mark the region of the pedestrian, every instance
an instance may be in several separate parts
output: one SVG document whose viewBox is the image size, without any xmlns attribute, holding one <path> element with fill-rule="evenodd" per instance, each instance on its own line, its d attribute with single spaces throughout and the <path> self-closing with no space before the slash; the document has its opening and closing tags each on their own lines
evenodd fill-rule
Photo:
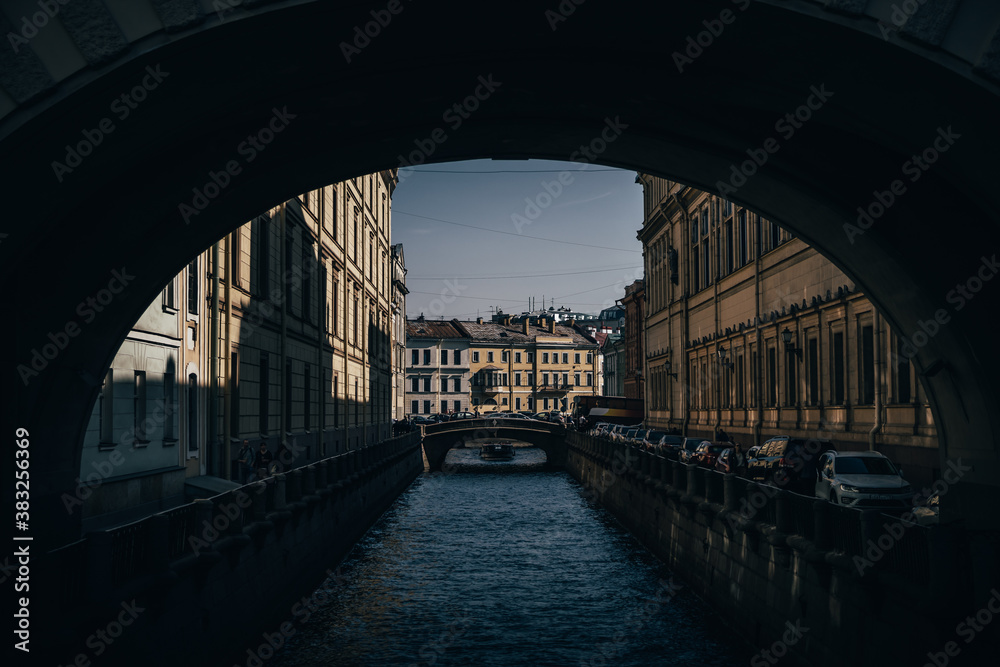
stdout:
<svg viewBox="0 0 1000 667">
<path fill-rule="evenodd" d="M 268 476 L 270 468 L 274 458 L 272 453 L 268 449 L 265 442 L 261 442 L 256 461 L 257 477 L 262 479 Z"/>
<path fill-rule="evenodd" d="M 746 472 L 746 459 L 742 447 L 739 443 L 736 443 L 733 448 L 732 452 L 730 456 L 731 467 L 734 473 L 738 476 L 745 476 Z"/>
<path fill-rule="evenodd" d="M 239 473 L 241 484 L 246 484 L 254 480 L 255 472 L 255 454 L 251 447 L 248 439 L 243 439 L 241 448 L 238 453 L 237 459 L 239 466 Z"/>
</svg>

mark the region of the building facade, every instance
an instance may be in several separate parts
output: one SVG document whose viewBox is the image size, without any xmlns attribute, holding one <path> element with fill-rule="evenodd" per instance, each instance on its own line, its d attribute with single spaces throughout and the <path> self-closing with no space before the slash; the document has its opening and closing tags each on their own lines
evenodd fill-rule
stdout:
<svg viewBox="0 0 1000 667">
<path fill-rule="evenodd" d="M 621 300 L 625 313 L 625 324 L 623 330 L 623 339 L 625 355 L 625 362 L 623 380 L 625 398 L 640 399 L 645 398 L 645 329 L 646 325 L 645 312 L 645 285 L 643 280 L 637 280 L 625 287 L 625 295 Z"/>
<path fill-rule="evenodd" d="M 644 190 L 644 221 L 638 236 L 643 243 L 646 275 L 645 334 L 646 415 L 650 426 L 680 428 L 687 435 L 711 438 L 722 430 L 743 444 L 757 444 L 774 435 L 830 438 L 841 449 L 876 449 L 903 465 L 911 482 L 928 481 L 938 474 L 937 438 L 928 402 L 896 335 L 871 304 L 842 272 L 808 245 L 759 215 L 708 193 L 660 178 L 639 174 Z"/>
<path fill-rule="evenodd" d="M 429 321 L 422 316 L 407 323 L 406 344 L 407 363 L 405 379 L 405 404 L 407 415 L 448 414 L 470 410 L 470 361 L 468 337 L 453 322 Z"/>
<path fill-rule="evenodd" d="M 559 324 L 553 318 L 522 318 L 519 322 L 508 316 L 497 322 L 484 322 L 481 318 L 473 322 L 454 322 L 470 339 L 471 402 L 474 411 L 481 413 L 501 411 L 573 411 L 576 397 L 582 395 L 599 395 L 599 366 L 597 342 L 571 319 Z"/>
<path fill-rule="evenodd" d="M 621 334 L 607 334 L 601 347 L 601 355 L 603 359 L 603 383 L 602 394 L 607 396 L 625 397 L 625 375 L 626 361 L 625 342 Z"/>
<path fill-rule="evenodd" d="M 395 272 L 390 241 L 391 198 L 396 182 L 396 171 L 384 171 L 311 191 L 257 216 L 203 252 L 166 286 L 159 299 L 148 307 L 120 349 L 106 378 L 85 435 L 81 478 L 100 468 L 100 485 L 82 491 L 85 529 L 110 525 L 177 504 L 205 489 L 227 488 L 236 477 L 234 460 L 243 438 L 256 450 L 263 442 L 284 465 L 295 465 L 389 437 L 393 412 L 393 344 L 392 307 L 404 294 Z"/>
<path fill-rule="evenodd" d="M 392 415 L 395 420 L 402 420 L 406 413 L 405 393 L 407 329 L 406 302 L 405 298 L 407 294 L 405 261 L 402 244 L 391 245 L 392 268 L 392 295 L 391 299 L 392 341 Z"/>
</svg>

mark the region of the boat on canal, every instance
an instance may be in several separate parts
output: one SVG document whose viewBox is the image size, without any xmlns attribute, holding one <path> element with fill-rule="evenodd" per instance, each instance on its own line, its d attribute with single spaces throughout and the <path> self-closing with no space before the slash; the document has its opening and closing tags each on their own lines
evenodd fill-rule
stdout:
<svg viewBox="0 0 1000 667">
<path fill-rule="evenodd" d="M 496 443 L 490 443 L 482 445 L 480 449 L 480 458 L 487 460 L 509 460 L 514 458 L 515 452 L 513 444 L 509 442 L 498 442 Z"/>
</svg>

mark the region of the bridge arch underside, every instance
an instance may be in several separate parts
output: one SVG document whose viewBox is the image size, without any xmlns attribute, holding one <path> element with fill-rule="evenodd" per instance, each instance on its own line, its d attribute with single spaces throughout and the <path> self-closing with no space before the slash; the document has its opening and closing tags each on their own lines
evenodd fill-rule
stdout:
<svg viewBox="0 0 1000 667">
<path fill-rule="evenodd" d="M 79 474 L 82 433 L 97 396 L 97 383 L 129 328 L 170 277 L 201 250 L 262 210 L 309 188 L 400 164 L 490 157 L 572 159 L 650 172 L 714 191 L 752 153 L 778 148 L 729 196 L 792 230 L 832 258 L 874 301 L 896 330 L 922 343 L 912 360 L 924 378 L 941 439 L 941 458 L 973 463 L 962 492 L 949 494 L 944 507 L 971 517 L 979 498 L 995 488 L 1000 430 L 997 382 L 1000 356 L 990 321 L 1000 308 L 1000 281 L 986 284 L 960 307 L 948 297 L 979 274 L 1000 246 L 998 101 L 996 15 L 968 17 L 967 3 L 946 3 L 953 19 L 922 21 L 918 31 L 882 30 L 873 16 L 848 13 L 863 2 L 803 2 L 585 3 L 559 20 L 534 3 L 509 3 L 489 20 L 474 19 L 456 8 L 408 5 L 347 61 L 342 48 L 370 18 L 368 7 L 314 2 L 248 3 L 220 15 L 172 14 L 169 28 L 141 34 L 151 15 L 129 23 L 119 15 L 132 5 L 114 3 L 124 47 L 101 31 L 111 14 L 82 22 L 66 11 L 67 30 L 27 44 L 3 69 L 0 179 L 7 191 L 0 269 L 17 343 L 2 350 L 15 403 L 3 412 L 32 431 L 33 510 L 54 536 L 69 537 L 79 528 L 57 500 Z M 70 323 L 80 324 L 80 333 L 25 386 L 15 371 Z M 57 177 L 52 166 L 107 117 L 115 126 L 79 165 Z M 126 290 L 86 323 L 77 309 L 123 268 L 133 277 Z M 896 180 L 906 188 L 861 235 L 844 232 Z M 230 164 L 240 169 L 204 208 L 185 220 L 179 204 L 197 205 L 194 195 Z M 245 141 L 271 123 L 277 109 L 288 125 L 260 150 L 250 152 Z M 153 88 L 125 118 L 113 101 L 145 80 Z M 936 145 L 943 152 L 911 183 L 912 157 Z M 790 134 L 775 123 L 811 102 L 810 119 Z M 622 221 L 608 233 L 633 234 L 640 220 Z M 918 335 L 939 314 L 949 319 L 932 334 Z M 104 36 L 83 49 L 90 27 Z M 78 46 L 52 48 L 74 36 Z M 690 48 L 691 63 L 675 57 Z"/>
<path fill-rule="evenodd" d="M 454 448 L 466 446 L 478 447 L 481 439 L 498 439 L 524 442 L 529 443 L 546 453 L 546 468 L 561 468 L 565 463 L 567 448 L 564 434 L 557 432 L 505 426 L 500 426 L 493 428 L 471 428 L 467 430 L 451 430 L 438 433 L 424 433 L 423 446 L 428 466 L 431 471 L 441 471 L 448 452 Z"/>
</svg>

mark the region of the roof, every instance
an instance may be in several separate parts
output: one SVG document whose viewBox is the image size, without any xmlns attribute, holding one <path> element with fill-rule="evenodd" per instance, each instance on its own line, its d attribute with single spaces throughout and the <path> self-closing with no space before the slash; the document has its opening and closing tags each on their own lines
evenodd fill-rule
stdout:
<svg viewBox="0 0 1000 667">
<path fill-rule="evenodd" d="M 554 332 L 550 332 L 547 327 L 542 327 L 535 325 L 528 325 L 528 335 L 524 333 L 523 324 L 519 323 L 507 325 L 493 322 L 455 321 L 455 324 L 467 333 L 473 343 L 495 343 L 505 345 L 529 344 L 535 343 L 537 337 L 556 336 L 561 336 L 569 338 L 575 346 L 596 346 L 595 340 L 588 335 L 573 327 L 557 323 L 554 328 Z"/>
<path fill-rule="evenodd" d="M 466 336 L 450 321 L 437 321 L 427 320 L 423 321 L 407 320 L 407 338 L 425 338 L 432 339 L 455 338 L 463 338 Z"/>
</svg>

